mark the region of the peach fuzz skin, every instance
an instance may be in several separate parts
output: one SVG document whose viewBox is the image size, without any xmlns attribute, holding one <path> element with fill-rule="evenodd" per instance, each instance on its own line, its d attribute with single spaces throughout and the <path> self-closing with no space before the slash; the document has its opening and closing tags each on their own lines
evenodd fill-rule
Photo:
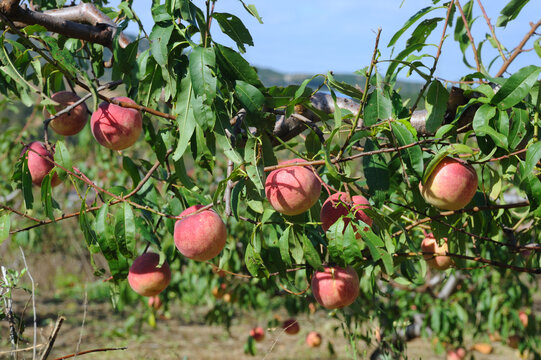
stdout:
<svg viewBox="0 0 541 360">
<path fill-rule="evenodd" d="M 451 257 L 447 256 L 441 256 L 446 254 L 448 251 L 447 239 L 444 237 L 444 243 L 440 246 L 437 241 L 432 234 L 428 234 L 423 240 L 421 244 L 421 248 L 422 252 L 428 254 L 423 254 L 423 256 L 429 266 L 430 267 L 439 270 L 445 270 L 449 268 L 453 265 L 453 261 Z"/>
<path fill-rule="evenodd" d="M 71 109 L 68 113 L 65 113 L 53 119 L 48 125 L 57 133 L 64 136 L 71 136 L 80 132 L 86 125 L 88 118 L 88 109 L 84 102 Z M 54 93 L 50 98 L 60 104 L 54 107 L 57 113 L 67 107 L 82 99 L 76 94 L 69 91 L 62 91 Z M 52 115 L 45 109 L 45 115 L 48 119 Z"/>
<path fill-rule="evenodd" d="M 478 184 L 478 177 L 473 167 L 465 162 L 448 157 L 446 157 L 436 166 L 424 185 L 420 181 L 419 189 L 426 202 L 440 209 L 447 210 L 456 210 L 464 208 L 472 199 L 476 192 Z"/>
<path fill-rule="evenodd" d="M 312 168 L 308 166 L 292 166 L 281 168 L 274 170 L 268 174 L 265 184 L 265 193 L 267 198 L 274 209 L 283 214 L 292 216 L 300 214 L 311 208 L 318 201 L 321 191 L 321 183 L 314 173 Z M 304 162 L 307 162 L 302 159 L 293 159 L 280 163 L 279 165 Z"/>
<path fill-rule="evenodd" d="M 369 208 L 369 202 L 364 196 L 358 195 L 353 196 L 351 200 L 354 205 L 350 205 L 345 192 L 339 192 L 333 194 L 323 203 L 320 214 L 320 218 L 322 223 L 322 227 L 325 232 L 341 217 L 346 215 L 353 210 L 355 213 L 355 218 L 362 221 L 371 227 L 373 220 L 361 210 L 364 209 Z M 345 227 L 350 222 L 350 218 L 345 218 L 344 223 Z"/>
<path fill-rule="evenodd" d="M 284 330 L 286 334 L 293 335 L 297 334 L 300 330 L 300 326 L 296 319 L 288 319 L 283 322 L 282 327 Z"/>
<path fill-rule="evenodd" d="M 325 308 L 330 309 L 339 309 L 351 305 L 359 295 L 360 289 L 359 279 L 355 270 L 351 266 L 345 269 L 338 267 L 325 267 L 323 271 L 314 272 L 311 282 L 311 288 L 316 301 Z"/>
<path fill-rule="evenodd" d="M 131 288 L 137 293 L 143 296 L 150 297 L 157 295 L 163 291 L 168 286 L 171 279 L 171 272 L 168 263 L 164 262 L 161 267 L 158 267 L 159 263 L 159 255 L 155 253 L 145 253 L 135 259 L 128 273 L 128 281 Z"/>
<path fill-rule="evenodd" d="M 122 150 L 131 146 L 136 142 L 140 135 L 142 130 L 142 116 L 138 110 L 130 108 L 126 108 L 107 102 L 102 102 L 96 111 L 92 114 L 91 121 L 91 130 L 94 137 L 101 145 L 113 150 Z M 116 97 L 115 100 L 135 104 L 134 101 L 126 97 Z"/>
<path fill-rule="evenodd" d="M 185 257 L 198 261 L 206 261 L 212 259 L 220 253 L 226 244 L 227 232 L 226 227 L 219 215 L 213 210 L 208 209 L 194 215 L 188 216 L 203 207 L 203 205 L 195 205 L 182 212 L 179 216 L 186 216 L 185 218 L 176 221 L 174 232 L 174 241 L 177 248 Z"/>
<path fill-rule="evenodd" d="M 312 331 L 308 333 L 306 337 L 306 344 L 310 347 L 318 347 L 320 346 L 322 342 L 322 338 L 320 334 L 314 331 Z"/>
<path fill-rule="evenodd" d="M 54 156 L 48 151 L 43 143 L 38 141 L 34 141 L 25 146 L 21 153 L 21 157 L 27 152 L 28 162 L 28 168 L 34 185 L 40 186 L 45 176 L 54 168 L 54 164 L 46 159 L 54 160 Z M 53 187 L 59 185 L 61 181 L 55 173 L 51 180 L 51 184 Z"/>
</svg>

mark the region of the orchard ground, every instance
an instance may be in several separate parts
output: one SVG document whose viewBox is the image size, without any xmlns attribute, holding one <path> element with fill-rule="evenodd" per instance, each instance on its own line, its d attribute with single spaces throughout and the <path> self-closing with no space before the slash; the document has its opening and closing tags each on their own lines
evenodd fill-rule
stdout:
<svg viewBox="0 0 541 360">
<path fill-rule="evenodd" d="M 274 314 L 267 312 L 256 313 L 240 312 L 235 316 L 229 334 L 223 326 L 205 324 L 203 320 L 209 306 L 191 307 L 174 302 L 170 303 L 166 319 L 159 310 L 154 329 L 149 323 L 150 310 L 145 297 L 133 308 L 126 308 L 121 312 L 114 310 L 109 300 L 109 291 L 107 285 L 93 277 L 88 257 L 76 248 L 68 255 L 47 247 L 46 243 L 42 243 L 41 253 L 26 253 L 27 263 L 37 285 L 36 304 L 38 331 L 38 344 L 45 343 L 59 315 L 66 317 L 57 338 L 50 359 L 74 353 L 80 340 L 79 351 L 100 348 L 127 347 L 127 350 L 104 352 L 84 355 L 83 359 L 162 360 L 173 359 L 236 359 L 351 359 L 350 349 L 337 320 L 328 318 L 324 309 L 319 307 L 315 314 L 297 317 L 301 329 L 298 335 L 286 335 L 278 324 L 277 328 L 267 329 L 265 339 L 256 345 L 257 353 L 254 357 L 244 354 L 244 346 L 250 329 L 257 325 L 264 327 L 276 314 L 283 321 L 289 317 L 285 312 Z M 24 317 L 26 329 L 24 335 L 27 343 L 21 344 L 20 348 L 29 347 L 32 341 L 33 321 L 30 294 L 18 289 L 14 294 L 14 310 L 18 316 L 26 306 Z M 408 343 L 407 354 L 410 359 L 445 359 L 445 354 L 436 354 L 429 339 L 420 338 Z M 498 342 L 493 342 L 494 350 L 489 356 L 474 352 L 475 359 L 520 359 L 518 352 Z M 320 332 L 324 338 L 320 348 L 309 348 L 305 343 L 305 336 L 312 330 Z M 2 257 L 5 264 L 15 269 L 22 268 L 22 261 L 14 250 L 7 255 L 13 258 Z M 2 352 L 11 350 L 7 335 L 0 339 L 0 358 L 10 356 Z M 533 313 L 541 312 L 541 291 L 535 295 Z M 0 334 L 9 334 L 8 322 L 0 322 Z M 332 357 L 327 349 L 330 339 L 337 354 Z M 19 355 L 19 360 L 32 358 L 30 351 Z M 30 284 L 26 276 L 23 287 L 30 289 Z M 471 341 L 466 340 L 467 347 L 473 345 Z M 368 348 L 366 354 L 370 354 L 373 348 Z M 485 342 L 491 343 L 487 335 Z M 75 240 L 68 245 L 75 245 Z M 362 355 L 357 358 L 368 358 Z"/>
</svg>

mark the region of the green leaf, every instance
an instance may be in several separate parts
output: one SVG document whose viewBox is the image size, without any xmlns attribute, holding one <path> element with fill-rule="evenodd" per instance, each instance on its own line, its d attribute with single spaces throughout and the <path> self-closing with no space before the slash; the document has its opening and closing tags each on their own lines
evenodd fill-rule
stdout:
<svg viewBox="0 0 541 360">
<path fill-rule="evenodd" d="M 527 124 L 529 124 L 530 118 L 528 111 L 518 108 L 513 108 L 512 119 L 512 126 L 509 133 L 508 139 L 509 149 L 512 150 L 516 149 L 516 148 L 527 134 Z"/>
<path fill-rule="evenodd" d="M 128 258 L 132 258 L 135 253 L 135 224 L 133 211 L 130 204 L 128 202 L 124 202 L 121 211 L 117 215 L 117 220 L 115 226 L 115 237 L 121 254 Z"/>
<path fill-rule="evenodd" d="M 189 56 L 189 69 L 194 93 L 198 96 L 205 96 L 205 103 L 211 105 L 216 95 L 216 90 L 217 80 L 213 73 L 213 69 L 216 63 L 216 58 L 214 48 L 206 48 L 200 46 L 193 48 Z"/>
<path fill-rule="evenodd" d="M 263 22 L 261 18 L 258 13 L 257 9 L 256 9 L 255 5 L 251 4 L 245 4 L 245 2 L 241 0 L 240 0 L 246 11 L 256 18 L 260 24 L 263 24 Z"/>
<path fill-rule="evenodd" d="M 449 94 L 446 88 L 442 85 L 440 81 L 434 80 L 430 85 L 428 89 L 427 96 L 425 102 L 425 107 L 428 113 L 427 115 L 426 124 L 427 131 L 433 133 L 440 127 L 443 122 L 445 114 L 447 110 L 447 103 L 449 98 Z"/>
<path fill-rule="evenodd" d="M 507 143 L 507 137 L 504 135 L 499 133 L 495 130 L 489 126 L 481 126 L 475 130 L 476 135 L 479 136 L 483 136 L 487 135 L 493 140 L 496 145 L 504 149 L 507 149 L 508 144 Z"/>
<path fill-rule="evenodd" d="M 28 166 L 28 158 L 29 157 L 25 156 L 22 165 L 22 189 L 25 202 L 26 209 L 32 209 L 34 200 L 33 196 L 32 179 Z"/>
<path fill-rule="evenodd" d="M 538 56 L 541 57 L 541 37 L 535 40 L 533 45 L 534 47 L 534 49 Z"/>
<path fill-rule="evenodd" d="M 380 249 L 380 256 L 382 261 L 384 265 L 385 273 L 389 275 L 393 275 L 394 273 L 393 269 L 394 271 L 393 260 L 391 254 L 382 249 Z"/>
<path fill-rule="evenodd" d="M 530 65 L 520 69 L 508 78 L 491 100 L 491 104 L 498 106 L 501 109 L 507 109 L 519 103 L 523 98 L 527 96 L 530 90 L 536 82 L 538 77 L 541 72 L 541 67 Z"/>
<path fill-rule="evenodd" d="M 11 216 L 8 212 L 0 217 L 0 244 L 6 239 L 9 237 L 10 228 L 11 224 L 10 220 Z"/>
<path fill-rule="evenodd" d="M 409 18 L 399 31 L 396 32 L 391 39 L 387 46 L 389 47 L 394 45 L 396 42 L 406 30 L 418 20 L 430 12 L 437 9 L 444 8 L 442 7 L 425 7 Z"/>
<path fill-rule="evenodd" d="M 131 158 L 127 157 L 128 156 L 123 156 L 122 160 L 122 164 L 123 168 L 128 174 L 132 180 L 133 184 L 134 189 L 141 180 L 138 167 L 136 165 Z"/>
<path fill-rule="evenodd" d="M 406 47 L 417 44 L 424 43 L 428 37 L 437 26 L 438 22 L 445 18 L 438 17 L 438 18 L 425 19 L 420 23 L 412 33 L 412 34 L 406 43 Z"/>
<path fill-rule="evenodd" d="M 302 240 L 304 256 L 308 264 L 317 270 L 322 268 L 322 264 L 320 256 L 314 245 L 311 240 L 307 237 L 305 233 L 302 233 Z"/>
<path fill-rule="evenodd" d="M 167 65 L 168 59 L 168 44 L 172 34 L 174 26 L 171 22 L 166 23 L 164 22 L 162 23 L 156 23 L 153 28 L 149 36 L 151 42 L 150 47 L 152 55 L 156 61 L 161 67 Z"/>
<path fill-rule="evenodd" d="M 500 13 L 501 14 L 498 18 L 496 22 L 496 26 L 501 27 L 506 26 L 508 22 L 516 18 L 522 9 L 530 0 L 510 0 Z"/>
<path fill-rule="evenodd" d="M 385 96 L 382 90 L 378 88 L 371 93 L 368 97 L 364 110 L 364 126 L 370 126 L 377 123 L 379 119 L 380 120 L 386 120 L 390 118 L 392 114 L 392 102 L 389 98 Z"/>
<path fill-rule="evenodd" d="M 88 249 L 92 246 L 97 243 L 97 239 L 96 234 L 94 230 L 90 225 L 87 214 L 86 209 L 86 201 L 82 200 L 81 205 L 79 219 L 79 225 L 83 233 Z"/>
<path fill-rule="evenodd" d="M 459 43 L 461 51 L 464 55 L 465 49 L 469 46 L 470 42 L 467 32 L 466 27 L 462 18 L 463 17 L 458 17 L 456 21 L 454 36 L 454 39 Z M 471 27 L 472 21 L 472 17 L 473 1 L 471 0 L 463 5 L 463 11 L 465 15 L 466 20 Z"/>
<path fill-rule="evenodd" d="M 485 126 L 489 126 L 490 122 L 490 121 L 496 114 L 496 107 L 492 106 L 489 104 L 483 104 L 475 113 L 473 121 L 473 129 L 475 130 L 481 127 Z"/>
<path fill-rule="evenodd" d="M 194 132 L 196 126 L 196 122 L 192 107 L 193 91 L 192 83 L 188 74 L 181 82 L 181 89 L 174 107 L 174 110 L 177 115 L 177 121 L 179 132 L 179 137 L 176 149 L 172 156 L 173 160 L 177 161 L 182 157 Z"/>
<path fill-rule="evenodd" d="M 265 99 L 263 94 L 257 88 L 250 84 L 241 80 L 237 80 L 235 87 L 235 93 L 239 100 L 248 112 L 256 112 L 260 110 L 263 104 Z"/>
<path fill-rule="evenodd" d="M 412 169 L 419 178 L 421 178 L 424 170 L 422 150 L 419 144 L 401 151 L 401 153 L 407 153 L 406 161 L 407 165 Z M 412 134 L 405 125 L 399 122 L 394 122 L 392 125 L 392 130 L 400 146 L 411 144 L 416 142 L 416 138 Z"/>
<path fill-rule="evenodd" d="M 290 255 L 289 246 L 291 240 L 294 235 L 292 228 L 292 226 L 288 226 L 282 234 L 279 239 L 279 247 L 281 258 L 284 263 L 289 269 L 292 265 L 292 260 Z"/>
<path fill-rule="evenodd" d="M 221 67 L 224 72 L 229 74 L 229 79 L 241 80 L 254 86 L 260 88 L 264 87 L 259 79 L 258 75 L 254 68 L 238 53 L 230 48 L 217 44 L 216 47 L 218 49 L 217 58 L 217 64 Z"/>
<path fill-rule="evenodd" d="M 362 161 L 364 172 L 369 190 L 373 195 L 378 190 L 388 190 L 390 185 L 390 176 L 388 164 L 388 161 L 383 154 L 377 154 L 373 156 L 365 156 Z M 372 151 L 378 149 L 371 139 L 367 139 L 365 146 L 365 151 Z"/>
<path fill-rule="evenodd" d="M 248 176 L 258 190 L 263 190 L 264 187 L 262 178 L 263 168 L 257 164 L 257 159 L 259 144 L 260 143 L 258 138 L 250 138 L 246 141 L 245 150 L 245 160 L 248 164 L 246 166 L 246 172 Z"/>
<path fill-rule="evenodd" d="M 111 230 L 107 220 L 108 213 L 109 209 L 109 205 L 104 204 L 99 210 L 96 216 L 95 223 L 95 228 L 97 237 L 97 241 L 102 253 L 108 262 L 116 258 L 118 250 L 117 244 L 111 235 Z"/>
<path fill-rule="evenodd" d="M 260 253 L 255 250 L 254 246 L 250 243 L 246 248 L 245 259 L 245 263 L 248 270 L 252 276 L 257 277 L 268 277 L 268 271 L 265 266 Z"/>
<path fill-rule="evenodd" d="M 253 40 L 248 30 L 242 22 L 237 16 L 227 13 L 215 13 L 211 16 L 217 20 L 222 31 L 233 40 L 235 41 L 240 51 L 244 53 L 246 49 L 243 44 L 253 46 Z"/>
<path fill-rule="evenodd" d="M 72 171 L 72 163 L 70 153 L 66 146 L 64 142 L 60 140 L 56 142 L 55 146 L 54 161 L 60 165 L 68 170 Z M 56 167 L 56 172 L 62 180 L 66 178 L 67 174 L 61 167 Z"/>
<path fill-rule="evenodd" d="M 524 171 L 527 173 L 531 173 L 536 165 L 539 161 L 541 158 L 541 142 L 537 141 L 539 142 L 534 143 L 528 147 L 526 155 L 526 157 L 524 165 Z"/>
<path fill-rule="evenodd" d="M 332 87 L 341 93 L 355 99 L 361 100 L 363 96 L 363 92 L 358 88 L 347 83 L 335 80 L 335 79 L 330 72 L 327 75 L 327 80 L 328 85 Z"/>
<path fill-rule="evenodd" d="M 51 184 L 51 180 L 53 172 L 51 172 L 45 176 L 42 182 L 41 187 L 41 200 L 42 204 L 45 214 L 49 219 L 53 220 L 55 219 L 53 211 L 52 188 Z"/>
</svg>

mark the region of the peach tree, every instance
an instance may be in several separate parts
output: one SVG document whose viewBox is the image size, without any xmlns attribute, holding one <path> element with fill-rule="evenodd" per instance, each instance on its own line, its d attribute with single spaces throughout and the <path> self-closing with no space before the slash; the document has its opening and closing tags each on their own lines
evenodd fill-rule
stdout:
<svg viewBox="0 0 541 360">
<path fill-rule="evenodd" d="M 529 65 L 511 72 L 508 67 L 530 46 L 541 58 L 541 20 L 533 18 L 516 44 L 502 44 L 495 35 L 529 6 L 528 1 L 508 0 L 493 26 L 480 1 L 430 1 L 398 29 L 388 44 L 380 44 L 380 29 L 375 36 L 372 61 L 357 73 L 364 78 L 360 87 L 336 80 L 332 73 L 314 75 L 298 85 L 266 87 L 255 69 L 243 57 L 246 47 L 255 45 L 247 28 L 236 15 L 220 12 L 220 1 L 154 0 L 148 6 L 155 24 L 147 34 L 129 0 L 112 9 L 106 0 L 66 4 L 64 0 L 0 1 L 0 6 L 1 39 L 0 52 L 0 163 L 0 240 L 30 246 L 47 234 L 55 236 L 63 221 L 75 217 L 96 277 L 108 280 L 116 307 L 158 295 L 170 308 L 180 302 L 198 304 L 212 292 L 215 304 L 205 320 L 229 324 L 235 309 L 266 309 L 284 306 L 291 315 L 308 311 L 316 300 L 343 324 L 341 330 L 356 353 L 359 340 L 377 345 L 373 355 L 400 354 L 406 341 L 419 336 L 435 338 L 437 351 L 453 351 L 468 341 L 494 336 L 534 358 L 540 358 L 541 340 L 537 335 L 541 324 L 532 307 L 541 269 L 541 249 L 538 230 L 541 207 L 539 120 L 541 100 L 540 66 Z M 435 76 L 442 48 L 458 42 L 462 59 L 471 70 L 456 81 Z M 414 73 L 424 81 L 413 98 L 404 98 L 396 79 Z M 232 48 L 216 42 L 211 34 L 221 31 L 237 45 Z M 498 49 L 496 59 L 482 59 L 482 46 Z M 249 14 L 262 22 L 255 6 L 239 0 Z M 135 38 L 122 31 L 132 22 L 140 27 Z M 487 32 L 481 41 L 472 37 L 472 26 Z M 431 33 L 440 41 L 428 45 Z M 392 56 L 386 58 L 382 52 L 392 49 Z M 252 340 L 246 350 L 255 351 Z M 9 317 L 5 307 L 0 316 Z"/>
</svg>

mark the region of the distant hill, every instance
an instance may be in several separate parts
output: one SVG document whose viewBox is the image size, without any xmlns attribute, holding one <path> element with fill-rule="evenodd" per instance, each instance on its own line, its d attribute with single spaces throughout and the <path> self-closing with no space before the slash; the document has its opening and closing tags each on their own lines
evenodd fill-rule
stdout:
<svg viewBox="0 0 541 360">
<path fill-rule="evenodd" d="M 257 68 L 258 74 L 264 85 L 268 87 L 277 86 L 300 85 L 305 80 L 312 77 L 314 74 L 288 74 L 265 68 Z M 398 81 L 398 88 L 400 88 L 400 93 L 403 99 L 413 98 L 417 96 L 423 84 L 418 82 Z M 332 74 L 337 81 L 345 82 L 349 84 L 360 88 L 364 88 L 365 78 L 353 73 L 351 74 Z M 316 88 L 323 83 L 323 77 L 319 77 L 310 82 L 310 87 Z"/>
</svg>

